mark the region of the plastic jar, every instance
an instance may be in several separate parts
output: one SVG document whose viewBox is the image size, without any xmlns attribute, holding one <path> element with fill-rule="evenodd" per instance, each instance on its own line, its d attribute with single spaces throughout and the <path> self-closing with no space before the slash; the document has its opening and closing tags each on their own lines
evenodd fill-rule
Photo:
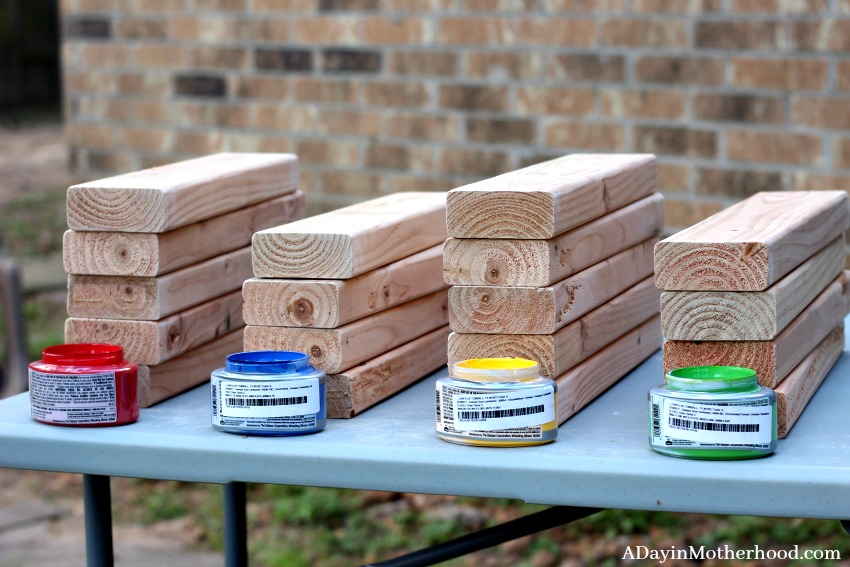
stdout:
<svg viewBox="0 0 850 567">
<path fill-rule="evenodd" d="M 777 428 L 776 394 L 769 388 L 759 385 L 756 372 L 749 368 L 726 366 L 697 366 L 677 369 L 667 373 L 665 384 L 651 389 L 648 394 L 650 424 L 649 436 L 651 448 L 663 454 L 685 458 L 723 460 L 756 458 L 771 454 L 776 448 Z"/>
<path fill-rule="evenodd" d="M 236 353 L 226 356 L 225 367 L 211 372 L 211 403 L 212 425 L 218 430 L 246 435 L 285 436 L 309 434 L 321 431 L 326 426 L 326 395 L 325 372 L 311 367 L 308 354 L 286 351 L 256 351 Z"/>
<path fill-rule="evenodd" d="M 448 376 L 436 380 L 436 430 L 438 437 L 449 442 L 467 445 L 502 447 L 512 447 L 545 444 L 555 440 L 558 432 L 557 407 L 557 385 L 553 380 L 540 376 L 538 362 L 519 358 L 483 358 L 463 361 L 453 365 Z"/>
<path fill-rule="evenodd" d="M 73 426 L 111 426 L 132 423 L 139 418 L 138 366 L 124 359 L 124 352 L 122 346 L 107 344 L 64 344 L 45 348 L 42 353 L 42 359 L 29 365 L 29 388 L 31 415 L 37 421 L 54 425 Z"/>
</svg>

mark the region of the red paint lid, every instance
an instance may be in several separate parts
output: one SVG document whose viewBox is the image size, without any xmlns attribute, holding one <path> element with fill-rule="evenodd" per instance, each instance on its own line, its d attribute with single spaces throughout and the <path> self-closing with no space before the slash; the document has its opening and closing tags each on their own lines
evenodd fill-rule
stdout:
<svg viewBox="0 0 850 567">
<path fill-rule="evenodd" d="M 124 354 L 122 346 L 109 344 L 82 343 L 80 344 L 66 344 L 47 347 L 42 351 L 43 363 L 67 366 L 100 366 L 121 364 L 124 360 Z"/>
</svg>

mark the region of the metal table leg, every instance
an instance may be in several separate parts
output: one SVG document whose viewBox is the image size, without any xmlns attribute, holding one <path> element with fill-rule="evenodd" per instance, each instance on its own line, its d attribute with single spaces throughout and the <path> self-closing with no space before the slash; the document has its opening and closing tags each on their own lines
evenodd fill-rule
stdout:
<svg viewBox="0 0 850 567">
<path fill-rule="evenodd" d="M 110 477 L 106 476 L 83 474 L 86 543 L 86 554 L 88 567 L 108 567 L 114 565 L 112 527 Z"/>
<path fill-rule="evenodd" d="M 242 482 L 231 482 L 223 486 L 224 539 L 225 553 L 225 567 L 248 567 L 247 539 L 246 494 L 246 484 Z"/>
</svg>

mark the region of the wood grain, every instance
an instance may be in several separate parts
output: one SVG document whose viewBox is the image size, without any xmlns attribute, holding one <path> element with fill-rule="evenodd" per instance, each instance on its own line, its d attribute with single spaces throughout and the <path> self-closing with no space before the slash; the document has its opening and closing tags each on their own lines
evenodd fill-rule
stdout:
<svg viewBox="0 0 850 567">
<path fill-rule="evenodd" d="M 140 365 L 138 369 L 140 400 L 140 406 L 146 408 L 204 383 L 209 383 L 211 371 L 224 366 L 226 355 L 242 351 L 243 328 L 229 333 L 159 365 Z M 199 415 L 197 419 L 209 419 L 208 416 Z"/>
<path fill-rule="evenodd" d="M 250 245 L 253 232 L 304 218 L 306 209 L 304 195 L 300 190 L 287 195 L 161 233 L 149 233 L 66 231 L 63 243 L 63 259 L 65 271 L 72 274 L 153 277 Z"/>
<path fill-rule="evenodd" d="M 450 236 L 460 238 L 493 238 L 548 239 L 600 216 L 651 194 L 657 188 L 657 169 L 655 156 L 648 154 L 572 154 L 451 190 L 447 199 L 447 223 Z"/>
<path fill-rule="evenodd" d="M 617 254 L 555 284 L 543 288 L 492 286 L 454 286 L 449 290 L 450 324 L 453 331 L 461 333 L 520 334 L 551 334 L 622 292 L 653 273 L 653 246 L 656 239 L 651 239 Z"/>
<path fill-rule="evenodd" d="M 533 239 L 471 239 L 448 238 L 444 251 L 444 277 L 446 282 L 453 285 L 491 285 L 541 287 L 548 286 L 636 244 L 656 236 L 663 226 L 663 197 L 659 194 L 653 194 L 553 238 L 545 240 Z"/>
<path fill-rule="evenodd" d="M 386 399 L 446 364 L 446 345 L 449 332 L 448 325 L 438 329 L 391 350 L 380 356 L 337 374 L 328 374 L 327 379 L 327 409 L 329 418 L 350 418 Z"/>
<path fill-rule="evenodd" d="M 668 291 L 686 290 L 695 291 L 763 291 L 794 269 L 850 227 L 850 199 L 845 191 L 816 191 L 812 192 L 761 192 L 724 210 L 701 222 L 658 243 L 655 250 L 655 271 L 658 288 Z"/>
<path fill-rule="evenodd" d="M 407 192 L 389 195 L 277 227 L 257 232 L 253 238 L 253 264 L 255 276 L 267 278 L 320 278 L 343 279 L 351 278 L 441 243 L 446 239 L 445 220 L 445 193 L 431 192 Z"/>
<path fill-rule="evenodd" d="M 69 275 L 67 311 L 71 317 L 157 321 L 169 315 L 238 289 L 251 275 L 251 247 L 247 247 L 156 277 Z"/>
<path fill-rule="evenodd" d="M 157 365 L 173 358 L 244 326 L 242 315 L 242 294 L 238 290 L 157 321 L 114 320 L 110 319 L 70 318 L 65 321 L 65 343 L 97 343 L 118 344 L 122 346 L 127 359 L 137 364 L 148 365 Z"/>
<path fill-rule="evenodd" d="M 558 422 L 562 424 L 658 350 L 662 342 L 659 317 L 656 316 L 630 331 L 588 359 L 556 378 L 558 386 Z"/>
<path fill-rule="evenodd" d="M 447 291 L 442 290 L 333 329 L 296 328 L 284 327 L 247 326 L 245 332 L 245 350 L 286 350 L 306 353 L 310 355 L 312 365 L 329 373 L 338 373 L 385 353 L 422 335 L 447 324 L 448 320 Z"/>
<path fill-rule="evenodd" d="M 828 373 L 842 354 L 844 346 L 844 330 L 841 326 L 832 330 L 823 341 L 810 352 L 791 373 L 776 386 L 775 391 L 777 398 L 778 438 L 785 438 Z"/>
<path fill-rule="evenodd" d="M 801 311 L 837 277 L 845 263 L 844 236 L 842 235 L 763 292 L 685 291 L 662 292 L 661 297 L 662 332 L 665 338 L 673 340 L 770 340 L 776 337 Z"/>
<path fill-rule="evenodd" d="M 243 283 L 244 315 L 246 323 L 250 325 L 327 328 L 334 328 L 439 290 L 447 288 L 440 273 L 442 261 L 442 243 L 408 257 L 348 280 L 280 279 L 252 278 Z"/>
<path fill-rule="evenodd" d="M 211 155 L 71 186 L 67 194 L 67 215 L 69 228 L 73 230 L 160 233 L 277 197 L 294 191 L 298 184 L 298 159 L 292 154 L 258 153 L 219 153 Z"/>
<path fill-rule="evenodd" d="M 553 334 L 533 335 L 493 334 L 471 334 L 451 333 L 448 344 L 448 358 L 450 365 L 471 358 L 514 356 L 538 361 L 541 367 L 541 373 L 550 377 L 556 377 L 607 345 L 632 328 L 658 314 L 658 292 L 650 277 Z"/>
<path fill-rule="evenodd" d="M 768 341 L 665 341 L 663 349 L 663 361 L 665 373 L 673 369 L 690 366 L 719 365 L 741 366 L 751 368 L 757 372 L 760 384 L 773 388 L 797 366 L 807 354 L 821 342 L 831 330 L 840 325 L 847 313 L 846 299 L 843 295 L 842 280 L 840 276 L 832 283 L 783 330 L 775 339 Z"/>
</svg>

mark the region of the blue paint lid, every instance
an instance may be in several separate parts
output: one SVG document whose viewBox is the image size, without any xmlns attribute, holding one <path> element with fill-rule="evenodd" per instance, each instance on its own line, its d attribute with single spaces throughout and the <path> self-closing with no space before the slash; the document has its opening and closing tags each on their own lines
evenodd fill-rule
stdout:
<svg viewBox="0 0 850 567">
<path fill-rule="evenodd" d="M 253 351 L 229 354 L 226 358 L 225 368 L 228 372 L 258 374 L 301 374 L 308 373 L 314 370 L 310 363 L 309 356 L 305 353 L 285 351 Z"/>
</svg>

